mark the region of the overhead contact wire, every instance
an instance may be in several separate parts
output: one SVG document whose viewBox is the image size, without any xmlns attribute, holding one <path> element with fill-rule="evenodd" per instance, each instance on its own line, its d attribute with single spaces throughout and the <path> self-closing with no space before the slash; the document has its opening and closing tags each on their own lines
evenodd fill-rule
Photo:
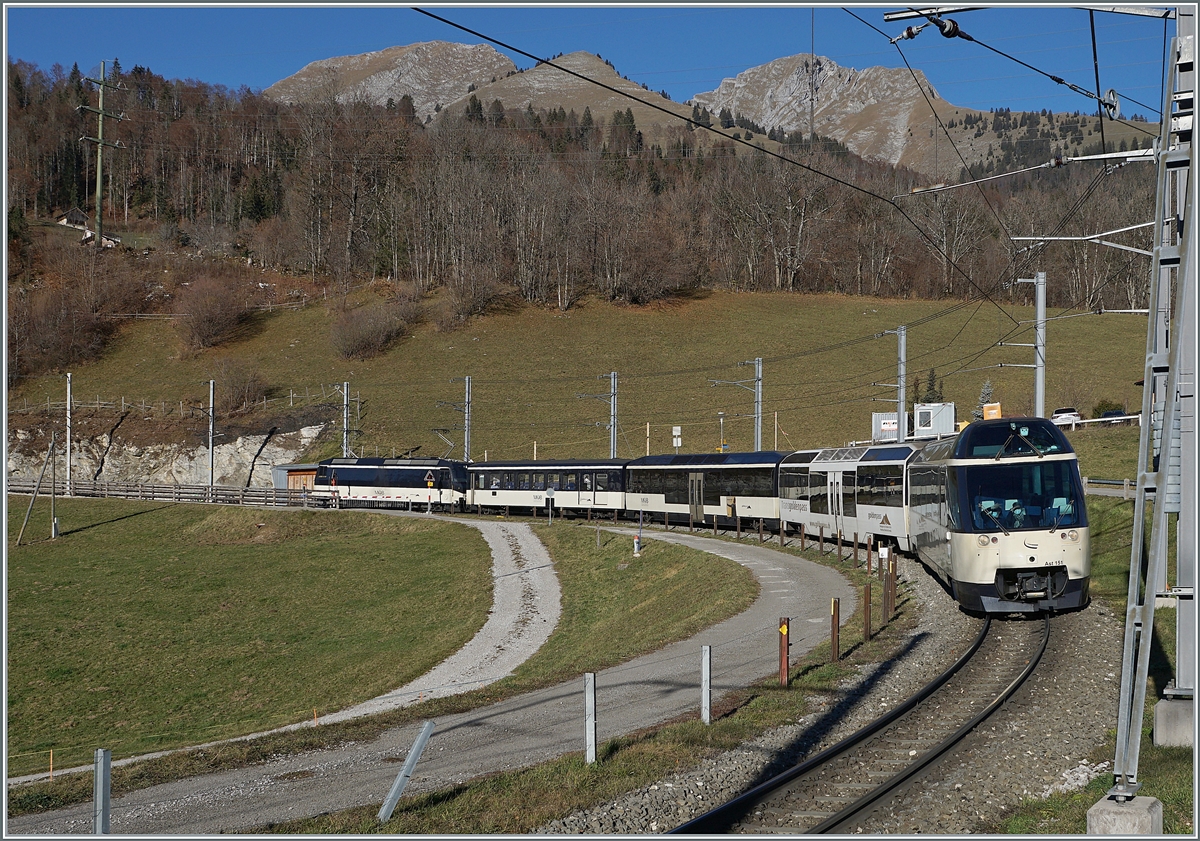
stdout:
<svg viewBox="0 0 1200 841">
<path fill-rule="evenodd" d="M 934 239 L 902 208 L 889 198 L 783 155 L 763 148 L 741 139 L 727 135 L 709 125 L 705 125 L 673 112 L 652 102 L 648 102 L 619 89 L 593 79 L 462 25 L 414 6 L 413 10 L 467 33 L 572 76 L 595 85 L 676 119 L 706 130 L 763 154 L 780 160 L 879 201 L 891 207 L 912 226 L 915 231 L 968 283 L 990 299 L 987 293 L 973 280 L 969 274 L 944 252 Z M 993 301 L 996 306 L 1003 311 L 999 304 Z"/>
</svg>

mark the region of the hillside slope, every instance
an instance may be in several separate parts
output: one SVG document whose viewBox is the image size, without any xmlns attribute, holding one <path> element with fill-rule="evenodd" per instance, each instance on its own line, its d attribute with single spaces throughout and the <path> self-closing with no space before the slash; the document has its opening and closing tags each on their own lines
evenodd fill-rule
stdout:
<svg viewBox="0 0 1200 841">
<path fill-rule="evenodd" d="M 457 443 L 452 455 L 461 456 L 464 376 L 472 376 L 472 457 L 477 458 L 551 458 L 608 456 L 609 372 L 618 372 L 618 453 L 625 458 L 646 453 L 648 423 L 651 452 L 671 452 L 671 427 L 682 426 L 684 452 L 712 451 L 719 444 L 719 412 L 725 412 L 726 439 L 735 450 L 753 447 L 753 367 L 738 364 L 763 357 L 763 443 L 765 449 L 835 445 L 870 437 L 872 412 L 894 410 L 895 389 L 871 384 L 896 382 L 897 340 L 884 332 L 946 310 L 946 303 L 819 295 L 701 293 L 692 298 L 638 309 L 588 301 L 567 313 L 518 306 L 445 333 L 425 323 L 374 360 L 342 360 L 332 349 L 329 330 L 337 312 L 319 305 L 261 315 L 238 340 L 194 356 L 181 356 L 175 332 L 159 322 L 131 321 L 102 360 L 74 369 L 75 399 L 207 404 L 207 379 L 229 355 L 255 369 L 271 388 L 268 411 L 237 418 L 217 416 L 217 430 L 286 428 L 287 405 L 324 394 L 331 426 L 308 456 L 328 456 L 340 452 L 341 382 L 350 383 L 352 443 L 364 455 L 388 455 L 419 447 L 418 453 L 437 455 L 446 449 L 435 428 Z M 969 418 L 986 379 L 1009 415 L 1032 410 L 1033 371 L 1010 366 L 1032 362 L 1031 349 L 989 347 L 1000 337 L 1031 343 L 1033 307 L 984 305 L 956 310 L 907 331 L 909 394 L 923 395 L 933 368 L 946 400 L 956 402 L 960 420 Z M 1053 321 L 1048 331 L 1047 406 L 1076 405 L 1088 412 L 1101 398 L 1140 406 L 1145 320 L 1135 316 L 1107 315 Z M 10 430 L 51 421 L 45 412 L 13 413 L 25 405 L 64 400 L 64 380 L 47 377 L 27 380 L 9 393 Z"/>
</svg>

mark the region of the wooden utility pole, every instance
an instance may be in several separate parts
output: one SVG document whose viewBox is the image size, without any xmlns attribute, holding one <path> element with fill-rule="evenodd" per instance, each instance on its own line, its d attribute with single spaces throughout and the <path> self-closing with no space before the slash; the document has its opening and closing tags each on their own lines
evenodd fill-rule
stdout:
<svg viewBox="0 0 1200 841">
<path fill-rule="evenodd" d="M 102 163 L 104 147 L 123 148 L 119 142 L 104 141 L 104 120 L 106 116 L 119 120 L 124 118 L 124 114 L 115 114 L 104 110 L 104 88 L 124 89 L 122 85 L 108 83 L 105 78 L 105 62 L 100 62 L 100 80 L 87 77 L 87 81 L 93 82 L 99 89 L 98 108 L 84 105 L 79 106 L 79 109 L 98 114 L 98 137 L 84 137 L 80 139 L 97 143 L 96 192 L 95 203 L 96 219 L 95 234 L 97 248 L 103 248 L 102 198 L 103 194 Z"/>
</svg>

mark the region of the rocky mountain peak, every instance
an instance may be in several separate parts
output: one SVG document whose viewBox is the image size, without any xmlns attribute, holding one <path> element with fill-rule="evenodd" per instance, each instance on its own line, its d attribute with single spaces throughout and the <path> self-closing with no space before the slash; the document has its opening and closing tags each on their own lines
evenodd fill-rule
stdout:
<svg viewBox="0 0 1200 841">
<path fill-rule="evenodd" d="M 412 97 L 417 116 L 422 121 L 433 115 L 440 106 L 463 97 L 470 88 L 483 86 L 517 71 L 515 64 L 489 45 L 468 45 L 439 41 L 392 47 L 364 54 L 324 59 L 310 63 L 296 73 L 270 86 L 263 93 L 270 98 L 294 103 L 333 98 L 342 103 L 363 100 L 383 106 L 389 98 L 397 101 L 406 94 Z"/>
<path fill-rule="evenodd" d="M 767 129 L 776 128 L 790 132 L 815 130 L 819 135 L 837 138 L 862 157 L 894 164 L 902 163 L 911 120 L 918 105 L 926 115 L 928 111 L 922 89 L 934 103 L 943 102 L 921 72 L 875 67 L 860 70 L 843 67 L 825 56 L 802 54 L 782 58 L 749 69 L 724 82 L 714 91 L 695 95 L 693 101 L 717 115 L 724 108 Z"/>
</svg>

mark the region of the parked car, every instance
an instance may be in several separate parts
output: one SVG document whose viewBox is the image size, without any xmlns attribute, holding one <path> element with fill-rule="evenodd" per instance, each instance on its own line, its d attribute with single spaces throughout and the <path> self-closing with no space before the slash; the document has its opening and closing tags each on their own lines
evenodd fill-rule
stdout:
<svg viewBox="0 0 1200 841">
<path fill-rule="evenodd" d="M 1100 417 L 1103 419 L 1108 419 L 1109 424 L 1128 424 L 1132 422 L 1125 411 L 1113 409 L 1103 412 Z"/>
<path fill-rule="evenodd" d="M 1081 415 L 1075 407 L 1061 407 L 1055 409 L 1051 416 L 1051 421 L 1057 425 L 1064 425 L 1076 423 L 1082 420 Z"/>
</svg>

